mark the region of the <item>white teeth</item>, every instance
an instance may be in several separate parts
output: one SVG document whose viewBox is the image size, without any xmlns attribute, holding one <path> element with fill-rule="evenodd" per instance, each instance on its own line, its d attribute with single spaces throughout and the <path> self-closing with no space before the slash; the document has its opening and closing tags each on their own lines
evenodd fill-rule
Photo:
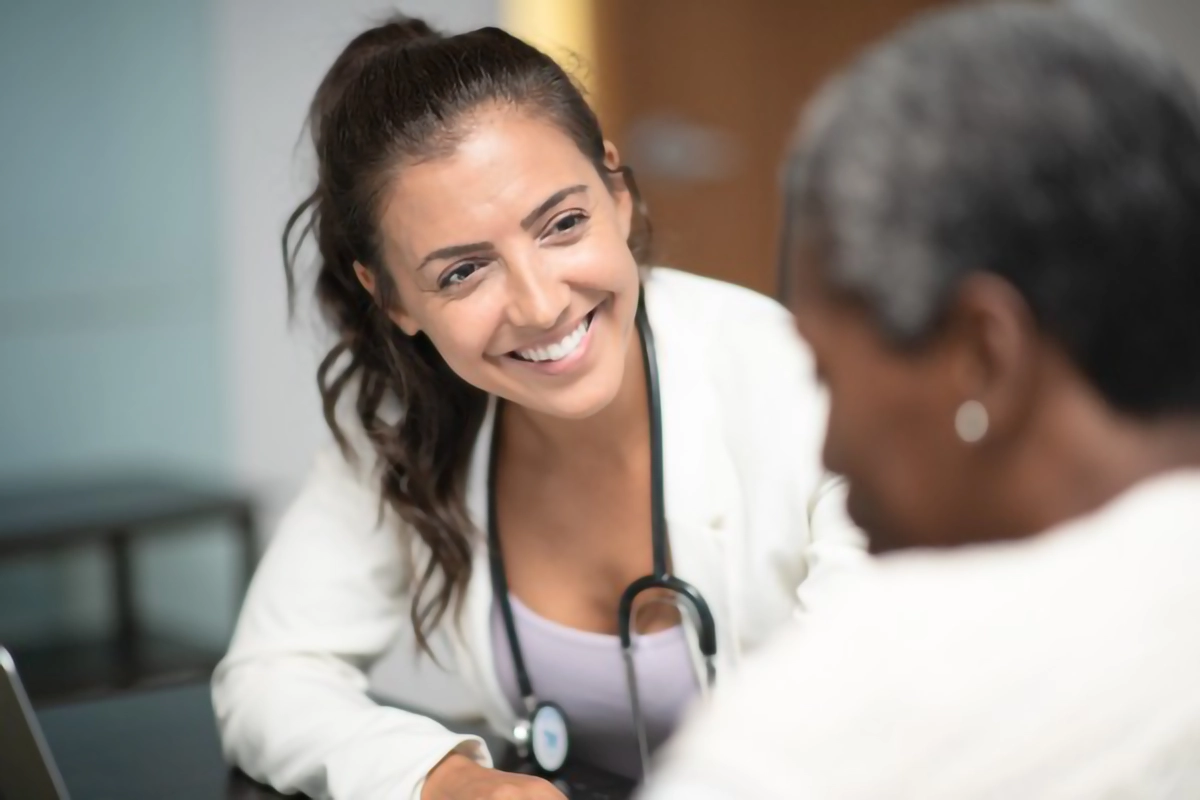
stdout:
<svg viewBox="0 0 1200 800">
<path fill-rule="evenodd" d="M 586 317 L 575 330 L 558 342 L 547 346 L 520 350 L 516 350 L 517 355 L 526 360 L 535 362 L 558 361 L 572 354 L 580 344 L 588 330 L 590 323 L 590 317 Z"/>
</svg>

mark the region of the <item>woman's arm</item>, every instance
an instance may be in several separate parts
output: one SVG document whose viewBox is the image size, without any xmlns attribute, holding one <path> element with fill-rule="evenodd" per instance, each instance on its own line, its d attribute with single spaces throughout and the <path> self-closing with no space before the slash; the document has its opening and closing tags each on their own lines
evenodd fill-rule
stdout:
<svg viewBox="0 0 1200 800">
<path fill-rule="evenodd" d="M 480 739 L 454 734 L 426 717 L 375 704 L 367 695 L 365 669 L 390 647 L 407 618 L 409 567 L 395 525 L 379 524 L 378 497 L 334 448 L 321 454 L 307 484 L 284 518 L 255 575 L 240 616 L 230 651 L 214 672 L 213 697 L 225 756 L 253 777 L 288 792 L 301 791 L 314 797 L 419 798 L 426 773 L 454 750 L 487 765 L 490 759 Z"/>
</svg>

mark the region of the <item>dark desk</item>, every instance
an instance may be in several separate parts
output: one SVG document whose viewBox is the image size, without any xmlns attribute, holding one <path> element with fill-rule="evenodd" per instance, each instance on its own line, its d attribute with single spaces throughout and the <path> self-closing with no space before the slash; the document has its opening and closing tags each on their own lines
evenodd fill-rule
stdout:
<svg viewBox="0 0 1200 800">
<path fill-rule="evenodd" d="M 253 782 L 227 767 L 220 752 L 208 685 L 202 684 L 133 693 L 96 701 L 64 705 L 41 710 L 37 712 L 47 740 L 73 800 L 215 800 L 225 798 L 244 800 L 285 797 Z"/>
<path fill-rule="evenodd" d="M 192 522 L 225 521 L 240 549 L 239 600 L 257 559 L 252 502 L 246 494 L 193 479 L 156 474 L 96 476 L 86 480 L 59 480 L 0 488 L 0 559 L 33 553 L 100 546 L 108 556 L 115 613 L 114 635 L 95 641 L 67 641 L 30 648 L 7 642 L 26 680 L 26 687 L 35 704 L 162 682 L 201 678 L 209 674 L 222 653 L 192 646 L 153 634 L 140 623 L 137 605 L 134 548 L 138 538 L 185 531 Z"/>
<path fill-rule="evenodd" d="M 219 800 L 256 800 L 285 797 L 226 767 L 220 752 L 208 686 L 204 684 L 140 692 L 107 699 L 43 709 L 38 714 L 44 732 L 73 800 Z M 447 724 L 456 731 L 481 735 L 501 766 L 512 765 L 513 755 L 508 744 L 481 725 Z M 633 787 L 628 782 L 586 767 L 580 774 L 592 781 L 606 784 L 617 781 L 623 791 L 609 796 L 625 796 Z"/>
</svg>

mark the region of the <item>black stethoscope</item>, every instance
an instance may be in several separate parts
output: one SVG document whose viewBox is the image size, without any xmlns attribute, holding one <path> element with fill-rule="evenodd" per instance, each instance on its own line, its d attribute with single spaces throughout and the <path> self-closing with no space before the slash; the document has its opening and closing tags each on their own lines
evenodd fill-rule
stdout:
<svg viewBox="0 0 1200 800">
<path fill-rule="evenodd" d="M 634 643 L 632 627 L 635 600 L 647 590 L 667 590 L 685 603 L 695 628 L 698 648 L 704 660 L 706 684 L 710 689 L 715 681 L 716 635 L 714 619 L 706 601 L 695 587 L 670 573 L 667 566 L 667 532 L 664 498 L 661 410 L 657 367 L 653 336 L 645 310 L 644 297 L 640 296 L 635 319 L 641 345 L 649 409 L 651 456 L 651 493 L 653 573 L 636 580 L 622 592 L 618 609 L 618 634 L 625 665 L 633 718 L 643 770 L 649 764 L 649 747 L 642 714 L 633 657 Z M 525 711 L 514 727 L 513 738 L 522 757 L 531 758 L 538 770 L 553 774 L 566 762 L 570 745 L 566 716 L 561 708 L 552 702 L 537 700 L 524 662 L 513 615 L 500 545 L 496 509 L 495 488 L 502 402 L 498 402 L 494 417 L 488 485 L 488 539 L 492 582 L 510 647 L 515 674 Z"/>
</svg>

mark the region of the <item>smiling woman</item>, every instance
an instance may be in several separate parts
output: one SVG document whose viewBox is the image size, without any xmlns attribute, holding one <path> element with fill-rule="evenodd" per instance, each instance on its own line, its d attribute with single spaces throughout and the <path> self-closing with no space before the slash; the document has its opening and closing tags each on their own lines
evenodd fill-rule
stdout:
<svg viewBox="0 0 1200 800">
<path fill-rule="evenodd" d="M 493 771 L 483 742 L 446 731 L 427 718 L 369 702 L 363 670 L 384 653 L 407 622 L 424 650 L 440 635 L 477 710 L 497 729 L 529 748 L 538 767 L 554 769 L 565 753 L 634 778 L 695 696 L 821 592 L 822 576 L 862 557 L 860 537 L 837 513 L 838 493 L 826 493 L 815 517 L 808 506 L 822 486 L 819 450 L 824 411 L 807 353 L 781 307 L 749 291 L 647 264 L 649 229 L 632 176 L 571 79 L 545 54 L 496 28 L 445 37 L 417 20 L 397 17 L 351 41 L 321 84 L 308 120 L 318 159 L 318 185 L 289 221 L 283 242 L 290 281 L 300 238 L 312 234 L 318 247 L 317 299 L 339 339 L 318 372 L 327 421 L 341 448 L 325 452 L 268 550 L 243 610 L 233 647 L 214 677 L 214 698 L 227 755 L 252 775 L 284 789 L 335 797 L 562 797 L 548 781 Z"/>
<path fill-rule="evenodd" d="M 388 307 L 389 318 L 409 337 L 424 333 L 457 377 L 484 392 L 527 409 L 557 418 L 587 418 L 611 403 L 622 383 L 639 291 L 637 263 L 627 242 L 633 222 L 633 201 L 621 175 L 616 150 L 599 139 L 591 144 L 595 154 L 591 159 L 559 128 L 527 110 L 488 102 L 473 110 L 453 154 L 404 168 L 383 198 L 379 227 L 383 263 L 395 266 L 385 274 L 403 301 Z M 374 272 L 359 262 L 355 267 L 360 281 L 373 294 L 379 289 Z"/>
</svg>

